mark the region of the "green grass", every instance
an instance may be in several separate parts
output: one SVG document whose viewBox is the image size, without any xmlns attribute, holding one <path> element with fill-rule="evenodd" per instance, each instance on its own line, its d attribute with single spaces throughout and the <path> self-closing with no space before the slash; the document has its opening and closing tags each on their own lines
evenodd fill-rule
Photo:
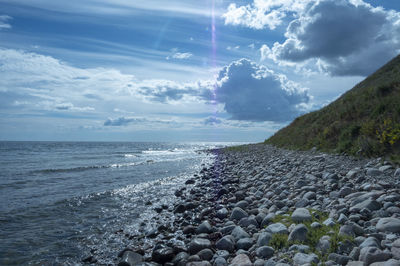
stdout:
<svg viewBox="0 0 400 266">
<path fill-rule="evenodd" d="M 323 151 L 368 156 L 384 156 L 398 163 L 400 162 L 400 56 L 398 56 L 366 79 L 344 94 L 338 99 L 322 109 L 307 114 L 297 118 L 288 126 L 282 129 L 264 142 L 286 148 L 305 150 L 315 147 Z"/>
<path fill-rule="evenodd" d="M 322 224 L 329 217 L 328 213 L 323 212 L 311 209 L 308 209 L 312 215 L 312 220 L 308 222 L 302 222 L 307 227 L 308 231 L 307 237 L 306 241 L 302 242 L 294 241 L 288 241 L 288 234 L 274 234 L 271 239 L 269 245 L 276 250 L 287 250 L 291 245 L 298 244 L 302 244 L 306 245 L 310 247 L 310 252 L 315 253 L 319 258 L 321 262 L 327 261 L 328 255 L 337 251 L 340 242 L 345 241 L 349 241 L 354 242 L 354 238 L 347 236 L 339 236 L 340 224 L 337 224 L 331 227 Z M 326 253 L 322 253 L 316 249 L 316 247 L 321 237 L 327 235 L 331 237 L 330 242 L 331 247 Z M 286 213 L 288 214 L 278 215 L 273 219 L 271 223 L 280 223 L 284 224 L 288 227 L 295 222 L 291 218 L 291 213 Z M 322 225 L 318 228 L 311 228 L 311 224 L 316 221 Z"/>
</svg>

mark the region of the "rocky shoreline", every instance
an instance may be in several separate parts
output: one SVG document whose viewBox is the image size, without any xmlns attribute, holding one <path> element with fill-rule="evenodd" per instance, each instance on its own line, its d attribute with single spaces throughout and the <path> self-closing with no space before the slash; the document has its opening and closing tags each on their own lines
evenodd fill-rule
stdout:
<svg viewBox="0 0 400 266">
<path fill-rule="evenodd" d="M 154 208 L 157 214 L 153 217 L 158 227 L 137 236 L 128 236 L 133 243 L 118 254 L 118 265 L 190 265 L 197 266 L 218 265 L 278 265 L 400 265 L 400 169 L 379 159 L 357 159 L 345 156 L 329 155 L 313 151 L 303 152 L 285 150 L 262 144 L 256 144 L 211 151 L 215 154 L 215 164 L 205 168 L 175 191 L 175 204 L 170 206 L 157 206 L 149 201 L 149 207 Z M 84 259 L 88 263 L 95 262 L 91 257 Z"/>
</svg>

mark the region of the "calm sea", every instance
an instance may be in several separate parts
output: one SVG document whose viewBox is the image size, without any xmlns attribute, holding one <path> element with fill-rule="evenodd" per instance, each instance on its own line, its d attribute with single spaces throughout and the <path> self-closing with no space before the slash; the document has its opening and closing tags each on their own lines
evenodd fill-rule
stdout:
<svg viewBox="0 0 400 266">
<path fill-rule="evenodd" d="M 112 263 L 118 252 L 128 244 L 126 239 L 114 233 L 121 229 L 132 234 L 137 233 L 138 223 L 145 220 L 152 208 L 158 204 L 168 204 L 172 199 L 175 188 L 183 184 L 186 178 L 191 176 L 213 160 L 212 156 L 200 151 L 206 149 L 231 145 L 236 143 L 173 143 L 59 142 L 0 142 L 0 265 L 41 264 L 76 264 L 92 250 L 102 251 L 98 258 L 100 263 Z M 151 208 L 144 203 L 149 201 L 154 203 Z"/>
</svg>

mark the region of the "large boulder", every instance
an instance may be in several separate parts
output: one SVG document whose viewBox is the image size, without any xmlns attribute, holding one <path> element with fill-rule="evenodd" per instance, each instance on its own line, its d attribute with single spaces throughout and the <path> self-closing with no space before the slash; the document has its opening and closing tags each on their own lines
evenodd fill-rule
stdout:
<svg viewBox="0 0 400 266">
<path fill-rule="evenodd" d="M 391 217 L 387 217 L 389 218 L 381 218 L 378 222 L 376 226 L 377 230 L 383 232 L 389 232 L 396 233 L 400 233 L 400 219 Z"/>
<path fill-rule="evenodd" d="M 298 241 L 302 242 L 306 240 L 307 238 L 308 229 L 307 228 L 304 224 L 299 224 L 295 226 L 295 227 L 289 235 L 288 240 L 289 241 Z"/>
<path fill-rule="evenodd" d="M 312 219 L 312 217 L 310 213 L 307 209 L 303 208 L 297 208 L 293 213 L 291 217 L 294 222 L 304 222 L 311 221 Z"/>
</svg>

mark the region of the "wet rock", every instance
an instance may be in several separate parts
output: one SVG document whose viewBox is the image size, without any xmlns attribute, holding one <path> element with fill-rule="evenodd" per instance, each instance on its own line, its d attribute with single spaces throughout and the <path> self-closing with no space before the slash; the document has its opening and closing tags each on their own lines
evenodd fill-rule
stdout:
<svg viewBox="0 0 400 266">
<path fill-rule="evenodd" d="M 204 233 L 208 234 L 213 232 L 213 228 L 212 227 L 208 221 L 205 221 L 199 225 L 196 230 L 196 234 L 199 234 Z"/>
<path fill-rule="evenodd" d="M 201 260 L 210 261 L 213 257 L 214 254 L 211 249 L 204 249 L 197 253 L 197 254 L 200 258 Z"/>
<path fill-rule="evenodd" d="M 220 250 L 225 250 L 231 252 L 235 251 L 234 250 L 234 246 L 235 246 L 234 242 L 234 238 L 231 236 L 229 235 L 222 238 L 216 242 L 216 248 Z"/>
<path fill-rule="evenodd" d="M 226 208 L 223 208 L 219 209 L 216 213 L 216 217 L 218 217 L 220 219 L 224 219 L 229 216 L 227 215 L 229 214 L 227 209 Z"/>
<path fill-rule="evenodd" d="M 186 264 L 186 262 L 189 256 L 189 254 L 185 252 L 180 252 L 173 258 L 172 262 L 174 265 L 178 265 L 179 263 Z"/>
<path fill-rule="evenodd" d="M 294 222 L 302 222 L 311 221 L 312 219 L 312 217 L 310 213 L 307 209 L 303 208 L 297 208 L 293 213 L 291 217 Z"/>
<path fill-rule="evenodd" d="M 129 266 L 136 265 L 142 262 L 143 260 L 143 256 L 135 252 L 128 250 L 123 253 L 120 261 L 118 264 L 118 266 Z"/>
<path fill-rule="evenodd" d="M 195 254 L 204 249 L 211 248 L 211 243 L 208 239 L 200 238 L 193 238 L 189 244 L 188 248 L 188 252 L 191 254 Z"/>
<path fill-rule="evenodd" d="M 169 247 L 162 247 L 164 248 L 157 249 L 153 251 L 152 256 L 152 260 L 158 263 L 164 264 L 165 263 L 172 261 L 175 255 L 173 249 Z"/>
</svg>

